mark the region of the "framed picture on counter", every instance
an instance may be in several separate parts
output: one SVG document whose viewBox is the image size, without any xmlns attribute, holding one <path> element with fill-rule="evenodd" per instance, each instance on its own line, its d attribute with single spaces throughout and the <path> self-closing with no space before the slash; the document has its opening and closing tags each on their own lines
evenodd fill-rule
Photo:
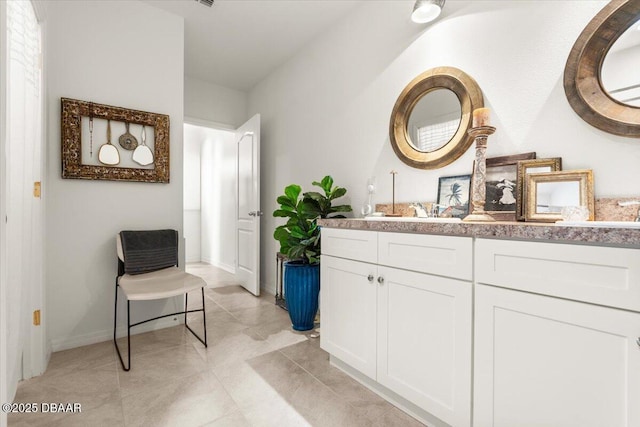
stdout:
<svg viewBox="0 0 640 427">
<path fill-rule="evenodd" d="M 439 205 L 439 212 L 441 216 L 459 218 L 463 218 L 469 214 L 469 207 L 471 180 L 471 175 L 458 175 L 460 176 L 439 177 L 437 204 Z"/>
<path fill-rule="evenodd" d="M 516 219 L 520 221 L 525 221 L 525 208 L 526 204 L 525 199 L 526 191 L 525 187 L 526 183 L 526 174 L 535 173 L 562 171 L 562 159 L 558 157 L 556 158 L 535 159 L 518 161 L 517 166 L 517 181 L 516 204 Z"/>
<path fill-rule="evenodd" d="M 486 194 L 484 210 L 498 221 L 516 221 L 517 183 L 517 165 L 518 161 L 535 159 L 537 153 L 532 152 L 486 159 Z"/>
</svg>

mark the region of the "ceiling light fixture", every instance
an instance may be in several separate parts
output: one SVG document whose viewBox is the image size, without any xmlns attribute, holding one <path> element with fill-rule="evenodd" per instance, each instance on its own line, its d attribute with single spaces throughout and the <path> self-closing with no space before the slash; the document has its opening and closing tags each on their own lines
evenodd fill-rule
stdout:
<svg viewBox="0 0 640 427">
<path fill-rule="evenodd" d="M 411 17 L 412 21 L 416 23 L 425 23 L 430 22 L 436 19 L 440 14 L 444 5 L 445 0 L 417 0 L 414 7 Z"/>
</svg>

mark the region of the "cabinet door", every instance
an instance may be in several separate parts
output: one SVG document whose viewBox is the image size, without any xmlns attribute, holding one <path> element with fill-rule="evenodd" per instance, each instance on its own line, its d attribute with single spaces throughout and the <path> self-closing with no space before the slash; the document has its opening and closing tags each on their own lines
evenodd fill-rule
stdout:
<svg viewBox="0 0 640 427">
<path fill-rule="evenodd" d="M 447 423 L 456 426 L 469 426 L 471 417 L 472 315 L 472 284 L 468 282 L 391 268 L 379 267 L 378 275 L 384 279 L 383 284 L 378 284 L 378 382 Z"/>
<path fill-rule="evenodd" d="M 527 426 L 598 427 L 631 427 L 640 425 L 640 351 L 635 341 L 640 334 L 640 313 L 632 312 L 488 286 L 476 285 L 475 308 L 474 425 L 500 427 Z"/>
<path fill-rule="evenodd" d="M 376 265 L 322 255 L 321 267 L 321 320 L 322 324 L 321 341 L 321 347 L 334 356 L 375 380 L 376 376 L 376 287 L 374 283 L 376 276 Z"/>
</svg>

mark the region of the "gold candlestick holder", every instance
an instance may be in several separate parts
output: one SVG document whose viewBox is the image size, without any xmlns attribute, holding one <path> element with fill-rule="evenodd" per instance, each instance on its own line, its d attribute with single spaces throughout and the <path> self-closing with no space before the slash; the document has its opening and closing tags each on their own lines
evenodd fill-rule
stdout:
<svg viewBox="0 0 640 427">
<path fill-rule="evenodd" d="M 392 212 L 390 215 L 389 213 L 385 214 L 385 216 L 390 217 L 399 217 L 402 215 L 395 212 L 395 175 L 398 173 L 394 170 L 393 169 L 390 173 L 392 176 Z"/>
<path fill-rule="evenodd" d="M 476 149 L 476 155 L 472 186 L 472 202 L 473 208 L 472 212 L 463 219 L 464 222 L 493 222 L 496 220 L 484 211 L 484 207 L 486 200 L 486 153 L 488 137 L 494 133 L 497 128 L 490 126 L 481 126 L 469 129 L 467 133 L 475 139 Z"/>
</svg>

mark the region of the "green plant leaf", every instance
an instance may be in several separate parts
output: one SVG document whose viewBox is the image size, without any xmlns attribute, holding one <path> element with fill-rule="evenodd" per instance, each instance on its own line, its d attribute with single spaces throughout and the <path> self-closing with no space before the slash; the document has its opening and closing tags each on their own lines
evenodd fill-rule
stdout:
<svg viewBox="0 0 640 427">
<path fill-rule="evenodd" d="M 352 211 L 352 207 L 349 205 L 338 205 L 332 207 L 332 212 L 350 212 Z"/>
<path fill-rule="evenodd" d="M 333 178 L 329 175 L 328 175 L 324 177 L 321 182 L 321 187 L 326 191 L 324 192 L 329 193 L 330 192 L 333 185 Z"/>
<path fill-rule="evenodd" d="M 280 204 L 282 209 L 295 209 L 296 204 L 291 202 L 287 196 L 283 195 L 282 195 L 277 198 L 277 203 Z"/>
<path fill-rule="evenodd" d="M 326 197 L 323 195 L 317 192 L 305 192 L 303 196 L 305 197 L 303 198 L 308 198 L 313 199 L 313 200 L 318 202 L 326 200 Z"/>
<path fill-rule="evenodd" d="M 293 211 L 279 209 L 275 211 L 274 210 L 273 215 L 275 217 L 292 217 L 296 216 L 296 213 Z"/>
<path fill-rule="evenodd" d="M 330 198 L 331 200 L 339 198 L 343 196 L 347 193 L 347 190 L 344 188 L 340 187 L 336 187 L 331 191 Z"/>
<path fill-rule="evenodd" d="M 288 186 L 287 186 L 284 191 L 286 196 L 289 200 L 290 201 L 292 206 L 296 206 L 297 204 L 298 198 L 301 192 L 301 188 L 299 185 L 293 184 Z"/>
</svg>

